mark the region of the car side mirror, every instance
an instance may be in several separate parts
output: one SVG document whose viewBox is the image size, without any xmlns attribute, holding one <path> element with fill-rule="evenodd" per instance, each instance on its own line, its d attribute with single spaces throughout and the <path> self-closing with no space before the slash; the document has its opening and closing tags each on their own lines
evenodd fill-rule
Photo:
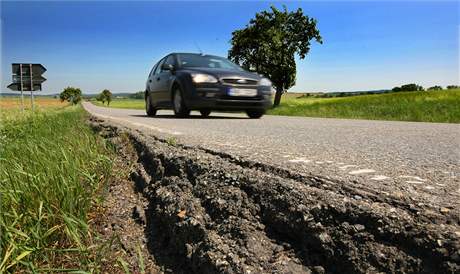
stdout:
<svg viewBox="0 0 460 274">
<path fill-rule="evenodd" d="M 164 70 L 174 71 L 174 66 L 170 64 L 164 64 L 166 63 L 162 64 L 161 69 Z"/>
</svg>

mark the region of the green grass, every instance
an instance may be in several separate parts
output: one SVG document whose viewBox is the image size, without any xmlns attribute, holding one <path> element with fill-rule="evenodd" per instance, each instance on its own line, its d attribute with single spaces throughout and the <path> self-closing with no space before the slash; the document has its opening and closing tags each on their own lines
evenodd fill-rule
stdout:
<svg viewBox="0 0 460 274">
<path fill-rule="evenodd" d="M 403 92 L 383 94 L 350 96 L 351 97 L 323 98 L 301 97 L 302 94 L 288 93 L 283 96 L 280 107 L 268 110 L 268 114 L 275 115 L 339 118 L 358 119 L 386 120 L 405 121 L 440 122 L 460 123 L 460 90 L 445 90 L 443 91 L 417 92 Z M 144 109 L 144 100 L 138 99 L 116 99 L 110 103 L 110 107 L 117 108 L 121 108 Z M 93 101 L 93 103 L 102 106 L 101 102 Z"/>
<path fill-rule="evenodd" d="M 28 112 L 21 114 L 17 109 L 1 110 L 0 144 L 0 272 L 48 272 L 53 271 L 62 272 L 73 269 L 94 269 L 94 262 L 89 257 L 89 247 L 92 235 L 88 229 L 88 213 L 94 201 L 94 194 L 111 172 L 111 151 L 107 149 L 102 139 L 98 138 L 84 122 L 87 115 L 79 105 L 71 107 L 43 109 L 34 113 Z"/>
<path fill-rule="evenodd" d="M 137 109 L 145 109 L 145 101 L 142 99 L 115 99 L 110 103 L 109 107 L 114 108 L 118 108 Z M 107 107 L 107 104 L 103 104 L 99 101 L 93 100 L 92 103 L 99 106 L 103 106 Z"/>
<path fill-rule="evenodd" d="M 279 107 L 269 110 L 267 114 L 278 115 L 297 116 L 320 117 L 362 119 L 384 120 L 407 121 L 460 123 L 460 90 L 446 90 L 444 91 L 416 92 L 404 92 L 384 94 L 331 98 L 296 98 L 293 96 L 287 97 L 283 97 Z"/>
</svg>

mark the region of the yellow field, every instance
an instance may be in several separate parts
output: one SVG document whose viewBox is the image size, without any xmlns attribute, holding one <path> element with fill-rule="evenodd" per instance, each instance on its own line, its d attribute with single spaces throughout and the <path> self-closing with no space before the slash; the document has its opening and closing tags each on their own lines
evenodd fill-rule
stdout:
<svg viewBox="0 0 460 274">
<path fill-rule="evenodd" d="M 35 97 L 34 99 L 34 103 L 35 107 L 60 107 L 67 106 L 69 102 L 62 102 L 58 99 L 53 98 L 49 97 Z M 21 100 L 19 96 L 17 97 L 0 97 L 0 110 L 3 109 L 13 109 L 15 108 L 19 109 L 21 105 Z M 31 108 L 31 102 L 30 97 L 24 97 L 24 107 L 27 109 Z"/>
</svg>

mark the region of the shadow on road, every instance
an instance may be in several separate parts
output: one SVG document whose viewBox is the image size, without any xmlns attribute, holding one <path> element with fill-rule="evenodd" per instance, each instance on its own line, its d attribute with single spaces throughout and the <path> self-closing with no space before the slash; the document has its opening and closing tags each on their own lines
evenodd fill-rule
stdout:
<svg viewBox="0 0 460 274">
<path fill-rule="evenodd" d="M 145 117 L 155 119 L 250 119 L 246 117 L 225 116 L 213 116 L 203 117 L 200 115 L 190 115 L 189 117 L 185 118 L 178 118 L 175 116 L 171 114 L 164 114 L 156 115 L 152 117 L 146 116 L 148 115 L 142 115 L 134 114 L 129 116 L 136 117 Z"/>
</svg>

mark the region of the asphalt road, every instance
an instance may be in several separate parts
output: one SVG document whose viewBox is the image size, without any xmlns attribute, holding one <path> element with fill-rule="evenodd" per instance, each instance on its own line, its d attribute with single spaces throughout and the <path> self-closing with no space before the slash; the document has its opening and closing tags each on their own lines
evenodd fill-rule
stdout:
<svg viewBox="0 0 460 274">
<path fill-rule="evenodd" d="M 198 113 L 193 113 L 190 119 L 175 119 L 171 111 L 160 111 L 156 117 L 147 117 L 143 110 L 118 109 L 99 107 L 85 101 L 84 106 L 92 115 L 117 123 L 184 144 L 208 149 L 286 169 L 302 174 L 320 176 L 351 183 L 374 189 L 383 195 L 402 195 L 419 202 L 459 209 L 460 191 L 460 124 L 450 124 L 358 120 L 272 116 L 267 115 L 257 120 L 248 119 L 242 114 L 213 114 L 208 118 L 201 118 Z"/>
</svg>

